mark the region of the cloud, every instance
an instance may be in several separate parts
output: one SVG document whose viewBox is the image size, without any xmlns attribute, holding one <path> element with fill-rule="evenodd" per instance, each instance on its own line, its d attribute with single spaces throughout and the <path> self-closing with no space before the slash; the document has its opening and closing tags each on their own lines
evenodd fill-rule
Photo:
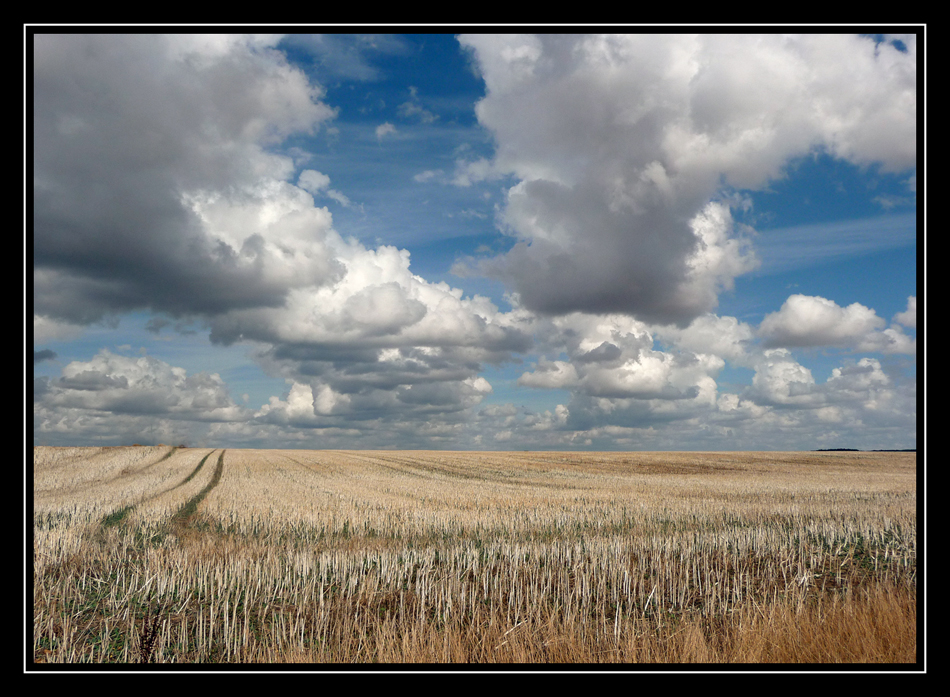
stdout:
<svg viewBox="0 0 950 697">
<path fill-rule="evenodd" d="M 179 318 L 201 318 L 215 343 L 254 342 L 254 354 L 266 369 L 294 384 L 290 397 L 264 407 L 255 418 L 265 424 L 344 428 L 346 418 L 380 430 L 431 422 L 448 428 L 454 414 L 477 405 L 492 389 L 479 373 L 486 362 L 500 362 L 529 347 L 531 339 L 491 302 L 441 283 L 429 283 L 409 270 L 409 252 L 385 245 L 373 250 L 336 232 L 329 209 L 314 204 L 314 196 L 327 195 L 347 204 L 347 198 L 330 188 L 330 176 L 307 168 L 295 178 L 295 160 L 270 150 L 291 134 L 313 133 L 337 114 L 321 100 L 324 93 L 275 49 L 276 37 L 38 36 L 35 45 L 34 326 L 49 335 L 139 307 Z M 244 412 L 225 398 L 218 378 L 192 376 L 179 386 L 179 371 L 150 362 L 143 367 L 111 354 L 99 356 L 80 372 L 74 365 L 46 391 L 46 408 L 150 413 L 227 421 Z M 135 370 L 155 373 L 156 389 L 145 389 Z M 189 401 L 189 390 L 210 379 L 207 390 Z M 396 132 L 384 123 L 378 135 Z"/>
<path fill-rule="evenodd" d="M 838 393 L 860 394 L 866 391 L 890 385 L 891 381 L 882 370 L 879 360 L 868 358 L 861 358 L 856 365 L 835 368 L 828 380 L 827 385 Z"/>
<path fill-rule="evenodd" d="M 345 207 L 349 207 L 351 204 L 350 200 L 342 193 L 334 189 L 329 188 L 330 180 L 329 176 L 312 169 L 306 169 L 301 172 L 298 178 L 297 186 L 305 190 L 314 195 L 325 195 L 335 200 Z"/>
<path fill-rule="evenodd" d="M 397 131 L 396 127 L 392 123 L 386 122 L 376 127 L 375 133 L 378 140 L 382 140 L 383 137 L 396 133 Z"/>
<path fill-rule="evenodd" d="M 755 248 L 762 265 L 756 269 L 757 276 L 779 273 L 836 259 L 913 245 L 917 238 L 917 224 L 916 213 L 880 216 L 876 218 L 801 226 L 764 231 L 755 237 Z"/>
<path fill-rule="evenodd" d="M 811 371 L 796 360 L 787 349 L 768 349 L 756 352 L 754 382 L 738 394 L 730 392 L 718 393 L 715 384 L 716 364 L 696 361 L 689 381 L 699 392 L 691 399 L 660 399 L 646 397 L 599 396 L 573 386 L 570 404 L 558 406 L 559 419 L 543 418 L 507 404 L 481 408 L 473 424 L 483 435 L 480 442 L 487 443 L 492 429 L 506 434 L 506 447 L 641 449 L 795 449 L 829 447 L 905 447 L 916 428 L 916 399 L 914 382 L 900 382 L 887 374 L 878 359 L 865 358 L 837 367 L 825 383 L 816 381 Z M 547 429 L 536 435 L 527 427 L 533 418 Z"/>
<path fill-rule="evenodd" d="M 414 181 L 421 183 L 426 183 L 432 181 L 443 181 L 444 173 L 440 168 L 435 170 L 426 170 L 413 176 Z"/>
<path fill-rule="evenodd" d="M 270 306 L 281 303 L 288 289 L 287 276 L 305 271 L 309 278 L 333 279 L 336 268 L 318 253 L 320 231 L 329 222 L 311 214 L 315 241 L 286 255 L 264 219 L 230 229 L 209 230 L 200 214 L 226 202 L 237 210 L 285 185 L 294 168 L 292 160 L 267 149 L 293 133 L 311 133 L 334 117 L 336 112 L 320 100 L 323 92 L 273 48 L 275 37 L 203 37 L 199 36 L 38 34 L 34 41 L 33 93 L 34 97 L 34 309 L 38 317 L 82 325 L 111 314 L 140 308 L 177 314 L 212 313 L 233 306 Z"/>
<path fill-rule="evenodd" d="M 899 313 L 894 316 L 894 321 L 905 326 L 906 327 L 916 329 L 916 319 L 917 315 L 916 300 L 916 296 L 908 296 L 907 310 L 903 312 Z"/>
<path fill-rule="evenodd" d="M 156 334 L 166 325 L 208 327 L 214 345 L 243 344 L 268 375 L 286 380 L 287 392 L 256 405 L 236 405 L 219 374 L 192 374 L 150 356 L 131 358 L 105 351 L 34 382 L 34 429 L 39 440 L 157 442 L 206 439 L 259 446 L 276 442 L 313 447 L 543 447 L 679 447 L 678 434 L 689 433 L 693 443 L 729 444 L 740 425 L 763 444 L 828 423 L 843 433 L 878 427 L 883 442 L 913 417 L 912 391 L 873 358 L 843 365 L 820 385 L 787 348 L 826 345 L 854 351 L 913 353 L 917 344 L 901 329 L 916 327 L 916 297 L 890 326 L 867 307 L 796 295 L 757 328 L 713 313 L 719 294 L 760 264 L 759 237 L 731 218 L 737 199 L 719 188 L 766 185 L 791 157 L 818 146 L 856 162 L 880 161 L 895 169 L 915 162 L 904 149 L 913 92 L 899 89 L 914 73 L 911 51 L 894 57 L 885 43 L 872 54 L 863 39 L 837 37 L 739 38 L 734 51 L 717 37 L 467 37 L 489 90 L 477 114 L 496 139 L 494 158 L 456 159 L 454 173 L 427 169 L 414 179 L 466 186 L 513 176 L 497 220 L 517 239 L 511 251 L 478 267 L 510 282 L 509 310 L 412 272 L 409 251 L 386 245 L 373 248 L 339 234 L 321 196 L 351 205 L 322 171 L 303 169 L 308 154 L 285 146 L 289 137 L 325 129 L 336 115 L 319 88 L 277 50 L 279 37 L 36 36 L 34 55 L 34 343 L 74 338 L 87 326 L 138 308 L 158 313 L 145 326 Z M 569 393 L 569 402 L 538 411 L 503 403 L 495 378 L 482 373 L 531 351 L 517 384 Z M 756 371 L 752 387 L 722 395 L 717 380 L 726 363 Z M 374 80 L 367 49 L 353 38 L 353 61 L 329 71 Z M 894 136 L 881 148 L 864 137 L 873 124 Z M 895 105 L 868 116 L 869 93 L 879 100 L 896 95 Z M 869 81 L 850 86 L 840 78 L 841 63 Z M 376 130 L 379 139 L 398 132 L 387 122 Z M 767 96 L 745 88 L 766 79 Z M 35 350 L 35 360 L 50 359 L 52 351 Z M 424 117 L 407 106 L 404 117 Z"/>
<path fill-rule="evenodd" d="M 486 362 L 498 363 L 530 347 L 530 339 L 513 318 L 482 297 L 463 298 L 463 292 L 444 283 L 431 283 L 411 272 L 409 252 L 388 245 L 372 249 L 338 235 L 325 208 L 315 208 L 309 196 L 295 186 L 280 182 L 263 188 L 267 194 L 236 203 L 226 197 L 192 202 L 209 233 L 253 240 L 262 252 L 275 244 L 273 280 L 287 289 L 283 302 L 269 307 L 232 307 L 207 316 L 214 343 L 255 342 L 257 359 L 267 371 L 310 391 L 311 419 L 301 419 L 299 409 L 305 401 L 298 397 L 290 411 L 278 401 L 257 416 L 267 423 L 317 428 L 344 427 L 347 418 L 385 423 L 431 421 L 433 413 L 450 414 L 477 405 L 491 388 L 478 374 Z M 301 184 L 322 190 L 329 180 L 314 171 L 301 176 Z M 266 257 L 257 263 L 267 272 Z"/>
<path fill-rule="evenodd" d="M 766 350 L 758 363 L 751 387 L 746 394 L 760 405 L 794 405 L 800 407 L 814 407 L 821 399 L 815 388 L 816 382 L 810 370 L 796 361 L 786 348 Z"/>
<path fill-rule="evenodd" d="M 34 365 L 41 362 L 54 360 L 58 355 L 52 350 L 47 349 L 38 351 L 34 350 Z"/>
<path fill-rule="evenodd" d="M 268 404 L 264 405 L 255 413 L 255 418 L 263 422 L 280 424 L 306 428 L 313 428 L 319 426 L 318 415 L 327 415 L 332 413 L 342 400 L 335 395 L 329 387 L 325 387 L 318 395 L 318 400 L 314 399 L 313 391 L 310 385 L 293 382 L 290 390 L 285 401 L 275 397 L 271 397 Z"/>
<path fill-rule="evenodd" d="M 789 297 L 778 312 L 771 313 L 764 318 L 759 328 L 759 333 L 770 346 L 819 346 L 828 345 L 845 346 L 853 343 L 868 334 L 884 327 L 885 321 L 872 310 L 858 303 L 842 308 L 832 301 L 821 297 L 796 294 Z"/>
<path fill-rule="evenodd" d="M 756 432 L 770 423 L 787 431 L 792 443 L 804 436 L 815 440 L 815 448 L 824 442 L 837 447 L 844 443 L 890 442 L 906 442 L 907 434 L 914 432 L 916 420 L 916 390 L 914 384 L 901 384 L 886 373 L 878 360 L 865 357 L 856 362 L 834 368 L 825 384 L 815 381 L 810 371 L 793 359 L 787 349 L 771 349 L 764 352 L 751 387 L 741 395 L 725 395 L 720 401 L 721 422 L 725 417 L 741 419 L 748 436 L 755 437 Z"/>
<path fill-rule="evenodd" d="M 57 431 L 71 424 L 78 429 L 84 421 L 95 420 L 107 416 L 114 417 L 118 424 L 124 418 L 154 418 L 195 422 L 242 422 L 250 416 L 249 411 L 231 401 L 226 385 L 218 374 L 200 373 L 188 375 L 186 371 L 149 356 L 131 358 L 115 354 L 103 349 L 89 361 L 73 361 L 64 367 L 59 378 L 49 379 L 35 396 L 34 417 L 39 431 Z"/>
<path fill-rule="evenodd" d="M 289 47 L 307 52 L 312 56 L 314 69 L 326 79 L 343 80 L 377 81 L 384 77 L 383 72 L 371 63 L 375 56 L 393 56 L 404 55 L 411 50 L 400 37 L 389 35 L 365 34 L 350 35 L 342 34 L 292 34 L 282 38 L 280 47 Z"/>
<path fill-rule="evenodd" d="M 51 341 L 55 341 L 68 340 L 76 338 L 82 334 L 83 329 L 82 325 L 54 320 L 46 316 L 42 316 L 34 314 L 33 321 L 33 337 L 34 345 L 47 343 Z M 36 275 L 36 271 L 34 271 L 34 279 Z"/>
<path fill-rule="evenodd" d="M 898 326 L 884 329 L 886 322 L 871 309 L 857 303 L 842 308 L 833 301 L 821 297 L 796 294 L 789 297 L 779 311 L 767 315 L 759 326 L 758 333 L 768 347 L 802 347 L 829 346 L 864 351 L 878 351 L 884 353 L 915 353 L 917 340 L 907 337 Z"/>
<path fill-rule="evenodd" d="M 754 348 L 755 333 L 751 326 L 732 317 L 708 314 L 695 319 L 685 329 L 669 325 L 652 327 L 656 337 L 682 350 L 687 350 L 699 354 L 709 354 L 721 357 L 738 366 L 751 367 L 755 353 Z"/>
<path fill-rule="evenodd" d="M 722 359 L 709 353 L 697 353 L 679 348 L 669 351 L 655 350 L 651 327 L 625 315 L 596 315 L 573 313 L 562 317 L 534 319 L 534 327 L 539 349 L 566 355 L 567 359 L 549 360 L 542 356 L 533 369 L 522 374 L 517 383 L 525 387 L 568 390 L 571 394 L 565 430 L 586 430 L 599 423 L 644 425 L 656 420 L 666 421 L 689 418 L 708 409 L 716 400 L 716 385 L 714 377 L 726 365 Z"/>
<path fill-rule="evenodd" d="M 317 406 L 321 394 L 338 406 L 322 415 L 332 418 L 344 413 L 353 418 L 390 418 L 411 420 L 436 409 L 445 414 L 475 405 L 490 391 L 490 384 L 478 375 L 485 362 L 499 363 L 530 347 L 530 337 L 513 318 L 479 295 L 468 299 L 445 283 L 431 283 L 410 272 L 409 253 L 386 245 L 372 250 L 332 234 L 330 244 L 332 256 L 345 270 L 335 284 L 292 289 L 284 306 L 265 309 L 238 309 L 217 315 L 210 321 L 212 342 L 252 341 L 264 346 L 257 358 L 268 371 L 310 388 Z"/>
<path fill-rule="evenodd" d="M 564 361 L 549 361 L 541 359 L 533 372 L 526 372 L 518 380 L 518 384 L 527 387 L 552 389 L 561 388 L 573 388 L 578 385 L 579 377 L 575 368 L 571 363 Z"/>
<path fill-rule="evenodd" d="M 402 103 L 397 109 L 399 115 L 405 118 L 417 118 L 421 123 L 428 124 L 432 123 L 438 120 L 439 116 L 428 110 L 423 107 L 418 97 L 418 90 L 415 86 L 410 86 L 410 100 Z"/>
<path fill-rule="evenodd" d="M 456 167 L 454 176 L 451 183 L 457 186 L 468 187 L 475 183 L 483 181 L 492 181 L 502 178 L 505 174 L 497 172 L 492 162 L 485 158 L 479 158 L 475 160 L 469 161 L 461 159 L 456 160 Z"/>
<path fill-rule="evenodd" d="M 883 171 L 905 171 L 916 164 L 916 43 L 910 37 L 903 53 L 890 43 L 846 35 L 703 35 L 537 36 L 461 35 L 460 44 L 471 52 L 486 85 L 486 96 L 475 106 L 479 122 L 491 131 L 497 146 L 491 170 L 514 176 L 518 182 L 509 189 L 501 221 L 517 242 L 507 253 L 482 263 L 479 270 L 505 281 L 531 310 L 547 314 L 625 312 L 655 324 L 686 324 L 715 308 L 719 291 L 730 288 L 735 277 L 756 268 L 753 250 L 733 226 L 725 203 L 708 208 L 723 187 L 755 190 L 782 176 L 787 161 L 819 149 L 862 166 L 878 162 Z"/>
<path fill-rule="evenodd" d="M 684 328 L 667 325 L 650 325 L 625 315 L 572 314 L 554 318 L 532 315 L 524 320 L 535 336 L 537 349 L 557 358 L 540 357 L 516 382 L 525 388 L 566 390 L 570 395 L 561 420 L 551 423 L 544 444 L 533 438 L 520 411 L 504 412 L 495 407 L 486 421 L 508 434 L 508 445 L 540 446 L 678 449 L 708 447 L 714 449 L 832 447 L 901 447 L 914 424 L 914 382 L 888 375 L 878 360 L 866 357 L 837 367 L 823 384 L 786 348 L 767 347 L 752 327 L 732 317 L 703 315 Z M 852 327 L 843 334 L 850 350 L 890 352 L 897 344 L 883 345 L 889 338 L 908 339 L 901 334 L 891 338 L 877 316 L 853 307 L 849 324 L 847 308 L 832 307 L 841 312 L 834 321 Z M 717 381 L 726 364 L 754 370 L 751 384 L 740 392 L 723 391 Z"/>
<path fill-rule="evenodd" d="M 297 186 L 313 194 L 316 194 L 329 187 L 330 181 L 330 177 L 315 170 L 307 169 L 301 172 L 298 178 Z"/>
</svg>

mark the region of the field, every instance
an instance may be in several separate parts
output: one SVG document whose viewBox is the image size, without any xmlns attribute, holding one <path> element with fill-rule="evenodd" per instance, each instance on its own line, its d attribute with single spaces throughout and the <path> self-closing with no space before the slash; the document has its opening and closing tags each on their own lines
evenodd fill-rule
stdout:
<svg viewBox="0 0 950 697">
<path fill-rule="evenodd" d="M 110 448 L 34 448 L 32 660 L 37 663 L 584 663 L 913 663 L 917 661 L 916 453 L 851 452 L 755 453 L 605 453 L 233 450 L 130 446 Z"/>
</svg>

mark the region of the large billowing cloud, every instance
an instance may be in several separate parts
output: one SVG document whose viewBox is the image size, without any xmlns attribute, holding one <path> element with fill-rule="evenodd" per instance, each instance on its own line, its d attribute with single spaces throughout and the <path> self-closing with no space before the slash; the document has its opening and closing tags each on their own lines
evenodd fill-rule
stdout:
<svg viewBox="0 0 950 697">
<path fill-rule="evenodd" d="M 654 323 L 683 325 L 716 307 L 718 292 L 755 266 L 755 256 L 743 243 L 724 204 L 710 205 L 723 188 L 760 189 L 779 176 L 788 160 L 819 149 L 858 164 L 880 163 L 884 170 L 899 171 L 916 166 L 916 45 L 913 37 L 903 37 L 905 53 L 890 43 L 854 36 L 819 34 L 802 36 L 770 35 L 581 36 L 463 35 L 459 41 L 472 52 L 486 84 L 486 96 L 475 108 L 480 122 L 492 132 L 497 146 L 492 172 L 512 174 L 519 182 L 509 190 L 502 221 L 518 242 L 507 254 L 481 263 L 480 269 L 505 280 L 518 292 L 525 307 L 543 313 L 627 313 Z"/>
<path fill-rule="evenodd" d="M 292 161 L 267 150 L 293 132 L 312 132 L 335 115 L 320 99 L 321 91 L 271 47 L 276 41 L 269 37 L 122 35 L 39 35 L 34 37 L 34 312 L 52 320 L 86 323 L 112 313 L 144 308 L 180 314 L 216 312 L 236 306 L 273 306 L 281 303 L 289 289 L 301 283 L 332 282 L 341 271 L 321 246 L 330 218 L 316 209 L 291 232 L 292 242 L 282 240 L 286 231 L 259 226 L 251 233 L 240 225 L 210 233 L 194 209 L 195 201 L 209 207 L 226 200 L 236 212 L 262 199 L 294 171 Z"/>
<path fill-rule="evenodd" d="M 409 272 L 409 252 L 386 246 L 370 249 L 337 233 L 329 209 L 314 204 L 314 196 L 328 196 L 347 206 L 346 194 L 331 188 L 329 176 L 309 168 L 297 174 L 292 158 L 273 152 L 290 134 L 313 133 L 336 115 L 322 100 L 322 91 L 275 49 L 275 37 L 79 36 L 36 36 L 34 90 L 34 272 L 35 326 L 47 337 L 134 308 L 205 320 L 214 343 L 257 342 L 260 363 L 293 385 L 285 407 L 280 399 L 261 410 L 260 419 L 327 425 L 327 420 L 424 417 L 429 412 L 450 413 L 477 404 L 492 388 L 478 373 L 485 361 L 499 361 L 528 348 L 529 338 L 484 297 L 467 298 L 444 283 L 432 284 Z M 309 394 L 310 421 L 295 418 L 305 394 Z"/>
<path fill-rule="evenodd" d="M 335 112 L 319 100 L 321 92 L 275 50 L 272 37 L 121 35 L 38 35 L 34 36 L 34 249 L 34 324 L 44 327 L 76 326 L 131 309 L 144 308 L 176 314 L 213 313 L 236 306 L 277 305 L 296 279 L 331 281 L 340 270 L 319 246 L 330 221 L 324 211 L 312 211 L 305 244 L 280 244 L 283 232 L 262 226 L 250 233 L 235 214 L 234 225 L 209 232 L 195 207 L 231 205 L 236 212 L 262 199 L 294 170 L 291 160 L 268 151 L 267 147 L 296 131 L 314 131 Z"/>
<path fill-rule="evenodd" d="M 443 283 L 431 283 L 411 272 L 409 252 L 388 245 L 371 250 L 319 224 L 326 209 L 315 209 L 308 195 L 289 185 L 284 185 L 251 209 L 235 209 L 233 203 L 198 206 L 209 234 L 239 229 L 254 238 L 265 224 L 283 232 L 284 244 L 292 244 L 293 232 L 322 231 L 321 250 L 340 270 L 333 283 L 322 283 L 318 274 L 312 282 L 289 283 L 285 301 L 280 307 L 236 307 L 209 318 L 212 342 L 254 341 L 262 346 L 257 359 L 271 373 L 281 375 L 294 385 L 288 407 L 272 402 L 259 415 L 267 420 L 283 420 L 309 389 L 313 425 L 341 424 L 347 419 L 397 418 L 411 420 L 414 414 L 423 420 L 428 412 L 449 413 L 477 404 L 492 389 L 485 379 L 477 376 L 485 362 L 499 362 L 530 347 L 530 337 L 485 297 L 464 298 L 462 292 Z M 283 268 L 293 280 L 288 259 Z"/>
</svg>

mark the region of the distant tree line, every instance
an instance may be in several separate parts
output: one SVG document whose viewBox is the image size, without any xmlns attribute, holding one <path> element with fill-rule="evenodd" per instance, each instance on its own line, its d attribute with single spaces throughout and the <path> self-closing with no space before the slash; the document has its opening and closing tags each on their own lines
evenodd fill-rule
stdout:
<svg viewBox="0 0 950 697">
<path fill-rule="evenodd" d="M 866 452 L 916 452 L 916 448 L 902 449 L 875 449 L 864 451 L 854 448 L 827 448 L 823 449 L 817 449 L 813 451 L 818 452 L 843 451 Z"/>
</svg>

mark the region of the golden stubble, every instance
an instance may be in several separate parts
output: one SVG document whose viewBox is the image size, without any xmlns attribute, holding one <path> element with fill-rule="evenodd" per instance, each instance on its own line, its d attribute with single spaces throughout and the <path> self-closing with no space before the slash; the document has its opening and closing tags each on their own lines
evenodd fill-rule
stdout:
<svg viewBox="0 0 950 697">
<path fill-rule="evenodd" d="M 34 655 L 40 661 L 135 661 L 146 619 L 155 627 L 153 662 L 197 661 L 410 662 L 662 662 L 915 660 L 916 644 L 903 635 L 915 629 L 916 569 L 916 454 L 910 453 L 637 453 L 225 450 L 219 482 L 212 477 L 222 451 L 160 448 L 70 449 L 34 450 Z M 806 656 L 794 641 L 778 641 L 793 628 L 816 633 L 811 644 L 826 648 Z M 865 627 L 848 641 L 829 636 L 844 625 Z"/>
</svg>

